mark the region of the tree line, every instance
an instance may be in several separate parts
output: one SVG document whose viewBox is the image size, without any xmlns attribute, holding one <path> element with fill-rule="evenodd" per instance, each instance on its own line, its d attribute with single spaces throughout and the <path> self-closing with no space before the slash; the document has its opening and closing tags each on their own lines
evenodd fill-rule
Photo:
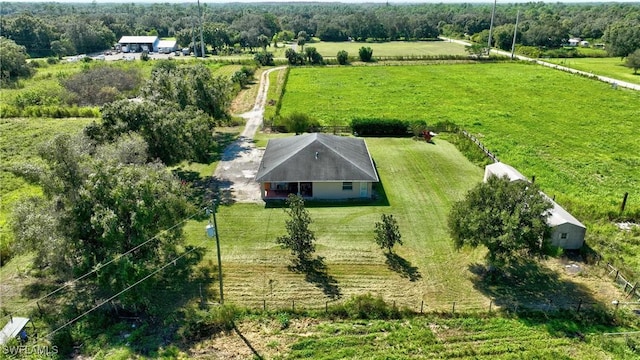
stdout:
<svg viewBox="0 0 640 360">
<path fill-rule="evenodd" d="M 313 36 L 325 41 L 379 41 L 436 39 L 439 35 L 455 37 L 468 37 L 487 44 L 492 12 L 491 4 L 237 4 L 203 4 L 201 8 L 191 4 L 93 4 L 26 3 L 5 3 L 0 11 L 3 15 L 0 20 L 4 36 L 25 47 L 27 53 L 32 57 L 61 56 L 109 49 L 122 35 L 155 35 L 161 37 L 175 37 L 181 46 L 194 45 L 199 39 L 199 29 L 202 22 L 203 40 L 211 50 L 217 53 L 251 50 L 284 41 L 294 41 L 302 31 L 308 40 Z M 551 48 L 559 47 L 572 37 L 603 41 L 612 55 L 624 57 L 640 47 L 640 4 L 607 3 L 597 4 L 528 3 L 499 5 L 496 9 L 492 45 L 510 50 L 517 15 L 520 11 L 517 40 L 520 45 Z"/>
</svg>

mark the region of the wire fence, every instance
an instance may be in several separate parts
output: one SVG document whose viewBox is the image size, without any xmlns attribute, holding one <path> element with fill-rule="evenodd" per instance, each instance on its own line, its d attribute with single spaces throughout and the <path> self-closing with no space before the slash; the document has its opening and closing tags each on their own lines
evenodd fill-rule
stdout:
<svg viewBox="0 0 640 360">
<path fill-rule="evenodd" d="M 569 311 L 577 313 L 597 309 L 605 309 L 616 310 L 621 304 L 610 304 L 605 306 L 601 303 L 580 299 L 570 302 L 557 302 L 552 299 L 541 301 L 518 301 L 494 299 L 496 300 L 476 301 L 439 301 L 430 302 L 426 301 L 384 300 L 388 307 L 395 310 L 417 314 L 438 313 L 454 314 L 459 313 L 468 314 L 473 313 L 512 312 L 535 311 L 548 312 Z M 272 299 L 237 301 L 235 303 L 247 309 L 255 311 L 280 312 L 304 312 L 309 311 L 330 313 L 341 312 L 351 299 L 328 300 L 312 299 L 281 299 Z"/>
<path fill-rule="evenodd" d="M 625 293 L 625 300 L 640 300 L 640 295 L 639 282 L 633 283 L 626 278 L 619 270 L 609 263 L 606 264 L 606 269 L 608 272 L 608 276 L 613 278 L 615 283 L 619 286 L 623 288 L 623 292 Z"/>
</svg>

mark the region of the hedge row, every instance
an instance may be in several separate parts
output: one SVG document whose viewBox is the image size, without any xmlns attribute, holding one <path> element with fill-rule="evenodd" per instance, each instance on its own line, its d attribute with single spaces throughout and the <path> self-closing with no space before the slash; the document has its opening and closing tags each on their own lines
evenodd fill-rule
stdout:
<svg viewBox="0 0 640 360">
<path fill-rule="evenodd" d="M 411 120 L 391 119 L 369 118 L 354 118 L 351 122 L 351 128 L 354 134 L 361 136 L 410 136 L 414 135 L 412 130 L 416 125 L 426 127 L 426 122 L 423 120 Z"/>
<path fill-rule="evenodd" d="M 1 104 L 0 107 L 0 118 L 27 117 L 67 118 L 74 117 L 95 118 L 100 117 L 100 112 L 98 107 L 85 107 L 52 105 L 46 106 L 28 106 L 23 108 L 19 108 L 11 105 Z"/>
</svg>

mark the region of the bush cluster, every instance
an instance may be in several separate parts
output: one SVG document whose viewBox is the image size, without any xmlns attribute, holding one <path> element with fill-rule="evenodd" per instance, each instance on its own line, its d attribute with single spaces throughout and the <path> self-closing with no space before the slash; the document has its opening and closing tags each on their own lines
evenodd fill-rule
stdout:
<svg viewBox="0 0 640 360">
<path fill-rule="evenodd" d="M 96 107 L 83 107 L 58 105 L 40 106 L 34 105 L 21 108 L 12 105 L 4 104 L 0 104 L 0 118 L 27 117 L 63 118 L 75 117 L 92 118 L 96 118 L 100 117 L 100 110 Z"/>
<path fill-rule="evenodd" d="M 414 125 L 422 125 L 426 126 L 426 122 L 423 120 L 407 120 L 395 119 L 373 118 L 354 118 L 351 122 L 351 127 L 353 132 L 361 136 L 411 136 L 412 132 L 411 130 Z"/>
</svg>

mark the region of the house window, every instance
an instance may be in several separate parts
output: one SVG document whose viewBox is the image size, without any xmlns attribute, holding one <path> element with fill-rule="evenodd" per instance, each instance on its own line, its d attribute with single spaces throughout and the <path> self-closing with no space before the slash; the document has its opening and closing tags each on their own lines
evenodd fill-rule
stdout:
<svg viewBox="0 0 640 360">
<path fill-rule="evenodd" d="M 351 182 L 343 182 L 342 185 L 342 190 L 345 191 L 352 191 L 353 187 L 353 183 Z"/>
<path fill-rule="evenodd" d="M 568 233 L 561 233 L 560 235 L 560 239 L 567 239 L 568 235 Z"/>
</svg>

